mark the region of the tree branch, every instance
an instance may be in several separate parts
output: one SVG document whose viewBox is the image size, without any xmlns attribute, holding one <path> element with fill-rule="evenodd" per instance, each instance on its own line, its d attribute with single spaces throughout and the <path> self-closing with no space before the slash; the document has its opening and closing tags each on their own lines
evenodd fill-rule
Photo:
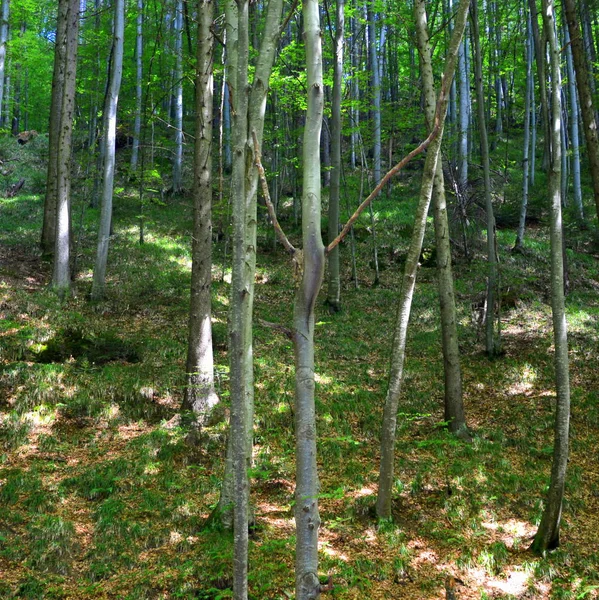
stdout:
<svg viewBox="0 0 599 600">
<path fill-rule="evenodd" d="M 271 200 L 264 169 L 261 162 L 261 154 L 256 133 L 253 129 L 252 134 L 254 149 L 255 161 L 255 165 L 257 169 L 262 187 L 262 191 L 271 220 L 276 234 L 285 249 L 293 256 L 296 252 L 296 248 L 292 245 L 282 229 L 277 219 L 276 212 Z"/>
<path fill-rule="evenodd" d="M 434 126 L 429 135 L 421 144 L 407 155 L 388 172 L 365 200 L 359 206 L 338 235 L 325 249 L 326 254 L 332 251 L 345 237 L 361 214 L 369 205 L 380 192 L 389 180 L 400 171 L 416 156 L 424 151 L 439 134 L 442 128 L 441 112 L 443 105 L 443 101 L 448 91 L 452 79 L 444 77 L 438 99 L 436 109 Z"/>
</svg>

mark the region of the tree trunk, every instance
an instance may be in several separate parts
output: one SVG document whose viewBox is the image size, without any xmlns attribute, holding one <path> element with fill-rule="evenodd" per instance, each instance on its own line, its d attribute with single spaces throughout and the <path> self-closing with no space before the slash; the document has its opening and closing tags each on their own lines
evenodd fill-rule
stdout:
<svg viewBox="0 0 599 600">
<path fill-rule="evenodd" d="M 413 233 L 406 260 L 394 335 L 388 390 L 385 402 L 381 440 L 381 456 L 378 493 L 376 509 L 378 518 L 391 518 L 391 503 L 394 472 L 394 456 L 397 415 L 403 375 L 407 330 L 419 259 L 434 182 L 434 178 L 442 137 L 442 128 L 446 115 L 448 99 L 446 87 L 451 84 L 455 71 L 459 46 L 464 32 L 469 4 L 469 0 L 460 0 L 447 57 L 443 78 L 444 93 L 440 100 L 442 104 L 437 114 L 440 118 L 441 132 L 428 146 L 422 180 L 419 204 L 416 213 Z M 416 0 L 414 8 L 416 27 L 424 29 L 423 39 L 429 40 L 424 4 L 424 0 Z M 421 61 L 426 60 L 426 54 L 422 54 Z"/>
<path fill-rule="evenodd" d="M 302 271 L 301 281 L 296 293 L 293 322 L 296 378 L 295 390 L 296 479 L 295 502 L 296 542 L 296 600 L 317 600 L 320 595 L 320 585 L 318 577 L 318 531 L 320 524 L 318 505 L 319 487 L 316 456 L 316 437 L 314 361 L 314 307 L 324 274 L 324 248 L 320 232 L 321 203 L 320 156 L 319 151 L 324 99 L 322 67 L 322 50 L 318 0 L 303 0 L 304 38 L 306 51 L 307 103 L 303 150 L 303 170 L 302 227 L 303 252 L 299 260 Z"/>
<path fill-rule="evenodd" d="M 9 24 L 10 0 L 2 0 L 2 3 L 0 11 L 0 125 L 3 125 L 3 112 L 2 112 L 4 93 L 5 68 L 6 58 L 6 47 L 8 39 Z"/>
<path fill-rule="evenodd" d="M 448 424 L 449 430 L 462 438 L 469 439 L 470 435 L 467 428 L 464 411 L 460 362 L 460 354 L 458 340 L 454 285 L 451 260 L 450 235 L 447 211 L 442 161 L 438 158 L 434 175 L 432 198 L 437 258 L 437 272 L 440 307 L 445 386 L 444 401 L 444 419 Z M 428 129 L 432 131 L 435 116 L 436 96 L 430 49 L 426 26 L 426 17 L 422 3 L 416 7 L 416 18 L 425 25 L 416 27 L 417 45 L 421 58 L 421 75 L 423 92 L 425 96 L 425 110 Z"/>
<path fill-rule="evenodd" d="M 486 342 L 486 354 L 492 358 L 498 351 L 499 341 L 495 339 L 494 331 L 497 290 L 497 262 L 495 238 L 495 221 L 491 193 L 489 149 L 485 114 L 482 75 L 482 57 L 480 49 L 480 42 L 478 21 L 477 0 L 472 0 L 471 8 L 472 14 L 473 35 L 475 62 L 475 79 L 477 99 L 478 125 L 484 182 L 485 198 L 485 207 L 487 219 L 487 251 L 488 273 L 486 297 L 486 304 L 487 308 L 485 320 Z"/>
<path fill-rule="evenodd" d="M 61 120 L 62 100 L 64 89 L 67 17 L 68 7 L 67 1 L 59 2 L 58 12 L 53 73 L 49 128 L 49 154 L 44 207 L 44 215 L 40 245 L 44 255 L 48 256 L 54 253 L 56 238 L 57 199 L 57 179 L 58 159 L 59 137 Z"/>
<path fill-rule="evenodd" d="M 136 91 L 135 114 L 132 149 L 131 160 L 131 171 L 135 172 L 137 168 L 138 160 L 141 129 L 142 100 L 143 58 L 143 0 L 137 0 L 136 46 Z"/>
<path fill-rule="evenodd" d="M 66 24 L 65 30 L 64 61 L 64 76 L 62 80 L 63 89 L 60 95 L 61 103 L 56 156 L 56 220 L 54 262 L 52 285 L 60 297 L 64 298 L 70 293 L 71 283 L 70 260 L 70 232 L 71 228 L 70 215 L 71 167 L 72 132 L 75 107 L 76 76 L 78 45 L 79 0 L 63 0 L 59 7 L 59 15 L 64 16 Z"/>
<path fill-rule="evenodd" d="M 252 430 L 254 407 L 253 342 L 252 321 L 256 259 L 257 229 L 257 173 L 254 165 L 252 145 L 246 144 L 244 163 L 246 170 L 244 182 L 245 190 L 244 212 L 245 216 L 244 240 L 244 284 L 246 307 L 243 317 L 244 334 L 243 367 L 245 374 L 245 407 L 247 426 L 246 452 L 248 465 L 251 465 L 253 443 Z M 260 146 L 262 143 L 268 86 L 278 42 L 283 0 L 274 0 L 269 3 L 262 38 L 262 43 L 256 64 L 249 100 L 246 106 L 248 124 L 246 130 L 255 135 Z M 230 508 L 233 504 L 232 448 L 228 446 L 225 472 L 218 509 L 222 523 L 226 528 L 230 528 L 232 523 Z M 229 55 L 229 72 L 235 72 L 237 58 Z M 231 36 L 236 36 L 236 31 L 228 28 L 227 39 L 231 40 Z M 233 95 L 233 106 L 237 107 L 237 101 Z M 233 444 L 231 435 L 228 444 Z M 230 40 L 231 48 L 236 46 Z"/>
<path fill-rule="evenodd" d="M 529 154 L 530 142 L 531 109 L 532 89 L 534 85 L 532 75 L 532 35 L 530 18 L 530 12 L 528 16 L 526 47 L 526 84 L 524 118 L 523 164 L 523 187 L 519 223 L 514 249 L 518 250 L 522 248 L 526 222 L 530 174 Z M 531 110 L 534 111 L 534 105 Z M 534 154 L 534 144 L 533 149 Z"/>
<path fill-rule="evenodd" d="M 582 118 L 588 156 L 589 168 L 591 173 L 596 211 L 599 217 L 599 141 L 594 103 L 589 82 L 589 76 L 586 64 L 583 41 L 577 19 L 575 4 L 574 0 L 562 0 L 563 7 L 571 40 L 571 48 L 577 86 L 580 102 L 580 111 Z"/>
<path fill-rule="evenodd" d="M 469 110 L 469 101 L 470 87 L 468 79 L 468 74 L 466 66 L 466 59 L 465 40 L 463 40 L 460 46 L 458 62 L 459 102 L 459 146 L 458 169 L 458 177 L 460 193 L 465 195 L 468 185 L 468 134 L 470 117 Z"/>
<path fill-rule="evenodd" d="M 105 280 L 111 225 L 115 162 L 116 127 L 118 100 L 122 75 L 124 26 L 124 0 L 116 0 L 114 6 L 114 24 L 113 59 L 106 105 L 105 133 L 104 138 L 104 162 L 103 185 L 97 253 L 92 286 L 91 298 L 95 301 L 103 299 L 105 290 Z"/>
<path fill-rule="evenodd" d="M 552 93 L 551 120 L 551 161 L 549 175 L 549 194 L 551 202 L 551 294 L 555 352 L 555 371 L 557 395 L 554 448 L 550 484 L 543 515 L 532 545 L 532 550 L 540 555 L 547 550 L 556 548 L 560 542 L 560 525 L 568 456 L 570 404 L 570 396 L 567 329 L 564 294 L 563 277 L 564 270 L 560 184 L 561 145 L 560 141 L 561 111 L 560 53 L 555 34 L 555 20 L 553 0 L 543 0 L 543 20 L 549 43 Z"/>
<path fill-rule="evenodd" d="M 337 0 L 333 84 L 331 115 L 331 127 L 332 165 L 329 200 L 328 221 L 328 239 L 329 243 L 335 239 L 339 231 L 340 209 L 341 153 L 341 104 L 343 68 L 344 20 L 344 0 Z M 332 312 L 337 312 L 341 309 L 340 294 L 340 278 L 339 249 L 337 245 L 328 255 L 328 281 L 327 304 Z"/>
<path fill-rule="evenodd" d="M 373 141 L 373 167 L 374 187 L 378 186 L 381 176 L 381 87 L 379 65 L 377 44 L 376 25 L 375 14 L 371 3 L 368 3 L 367 8 L 369 47 L 369 58 L 371 74 L 372 91 Z"/>
<path fill-rule="evenodd" d="M 182 48 L 183 26 L 183 0 L 177 0 L 174 29 L 175 27 L 175 70 L 174 74 L 175 84 L 175 121 L 174 125 L 175 129 L 175 156 L 173 166 L 173 177 L 172 190 L 174 194 L 179 193 L 182 189 L 183 146 L 184 139 L 183 126 L 183 63 Z"/>
<path fill-rule="evenodd" d="M 212 226 L 212 123 L 213 101 L 213 56 L 214 42 L 211 30 L 214 8 L 212 0 L 198 0 L 198 31 L 196 85 L 196 110 L 194 172 L 194 222 L 192 248 L 192 270 L 187 365 L 186 369 L 187 379 L 182 409 L 192 411 L 198 426 L 203 426 L 218 399 L 214 387 L 214 371 L 212 341 L 211 308 Z"/>
</svg>

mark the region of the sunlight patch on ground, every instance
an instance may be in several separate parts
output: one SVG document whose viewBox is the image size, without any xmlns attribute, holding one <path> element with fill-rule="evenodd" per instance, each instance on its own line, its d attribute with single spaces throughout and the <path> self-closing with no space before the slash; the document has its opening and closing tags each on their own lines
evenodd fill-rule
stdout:
<svg viewBox="0 0 599 600">
<path fill-rule="evenodd" d="M 329 376 L 325 375 L 321 375 L 317 373 L 315 373 L 315 381 L 320 384 L 327 385 L 331 384 L 333 379 Z"/>
<path fill-rule="evenodd" d="M 320 540 L 318 545 L 319 547 L 319 551 L 332 558 L 338 559 L 348 563 L 349 557 L 345 553 L 335 549 L 330 546 L 329 542 Z"/>
</svg>

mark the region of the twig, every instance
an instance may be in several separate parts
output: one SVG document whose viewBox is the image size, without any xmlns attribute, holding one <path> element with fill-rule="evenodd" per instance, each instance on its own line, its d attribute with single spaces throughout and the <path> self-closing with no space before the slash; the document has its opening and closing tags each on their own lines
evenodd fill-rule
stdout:
<svg viewBox="0 0 599 600">
<path fill-rule="evenodd" d="M 298 0 L 294 0 L 290 9 L 287 16 L 279 29 L 278 35 L 277 37 L 281 36 L 293 16 L 294 15 L 298 5 Z"/>
<path fill-rule="evenodd" d="M 282 325 L 266 321 L 259 319 L 259 323 L 264 327 L 268 328 L 273 329 L 280 332 L 290 339 L 293 339 L 293 331 L 290 329 Z"/>
<path fill-rule="evenodd" d="M 294 255 L 296 252 L 296 248 L 292 245 L 282 229 L 277 219 L 276 212 L 271 200 L 264 169 L 261 162 L 261 155 L 256 133 L 253 129 L 252 134 L 254 148 L 255 160 L 254 158 L 256 168 L 257 168 L 262 187 L 263 194 L 269 214 L 275 231 L 281 243 L 290 255 Z"/>
<path fill-rule="evenodd" d="M 447 82 L 452 80 L 444 78 L 437 103 L 434 126 L 429 135 L 421 144 L 407 155 L 388 172 L 370 194 L 360 205 L 345 225 L 337 237 L 327 246 L 325 251 L 328 255 L 345 237 L 362 212 L 374 199 L 378 195 L 389 180 L 400 171 L 416 156 L 424 151 L 439 134 L 441 129 L 441 117 L 440 112 L 444 103 L 443 101 L 446 95 L 448 86 Z"/>
</svg>

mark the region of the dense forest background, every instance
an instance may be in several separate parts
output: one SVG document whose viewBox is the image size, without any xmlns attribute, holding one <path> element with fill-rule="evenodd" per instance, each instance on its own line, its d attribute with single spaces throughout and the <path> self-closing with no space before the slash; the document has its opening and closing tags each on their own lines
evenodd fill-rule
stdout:
<svg viewBox="0 0 599 600">
<path fill-rule="evenodd" d="M 599 507 L 598 295 L 599 147 L 596 112 L 598 9 L 594 0 L 479 2 L 472 0 L 346 2 L 89 0 L 0 1 L 0 598 L 247 599 L 598 598 L 597 514 Z"/>
</svg>

